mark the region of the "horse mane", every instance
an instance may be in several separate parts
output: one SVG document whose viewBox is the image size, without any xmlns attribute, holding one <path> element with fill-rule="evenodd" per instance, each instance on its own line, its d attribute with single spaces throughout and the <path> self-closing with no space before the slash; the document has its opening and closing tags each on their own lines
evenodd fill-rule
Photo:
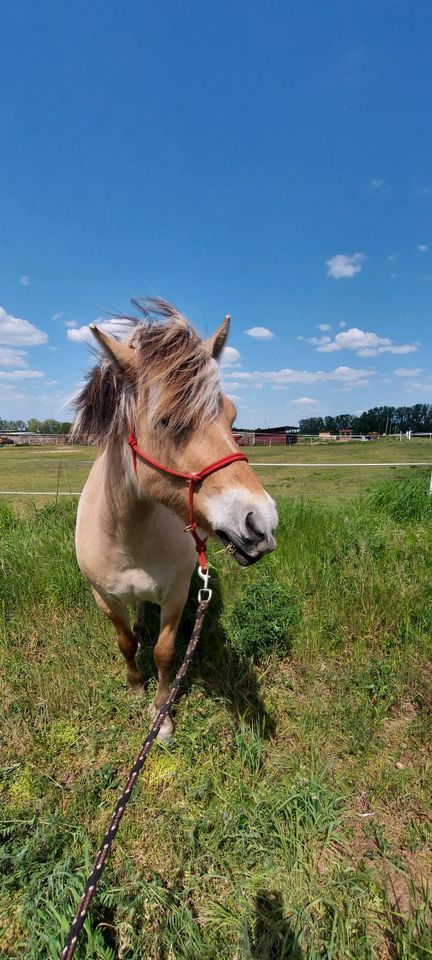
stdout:
<svg viewBox="0 0 432 960">
<path fill-rule="evenodd" d="M 138 375 L 136 383 L 132 382 L 113 360 L 103 357 L 88 375 L 84 386 L 73 399 L 76 415 L 71 438 L 91 438 L 103 448 L 112 437 L 125 434 L 136 422 L 138 414 L 138 397 L 144 397 L 147 420 L 152 428 L 164 419 L 171 434 L 179 437 L 183 431 L 196 428 L 203 420 L 215 420 L 220 409 L 221 393 L 218 367 L 208 351 L 201 337 L 187 319 L 166 301 L 159 299 L 132 300 L 144 317 L 124 317 L 132 326 L 132 331 L 123 341 L 136 351 Z"/>
</svg>

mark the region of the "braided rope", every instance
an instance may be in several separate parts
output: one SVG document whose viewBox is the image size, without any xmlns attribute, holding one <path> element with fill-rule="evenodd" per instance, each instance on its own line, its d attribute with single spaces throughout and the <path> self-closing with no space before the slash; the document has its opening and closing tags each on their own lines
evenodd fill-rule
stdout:
<svg viewBox="0 0 432 960">
<path fill-rule="evenodd" d="M 71 960 L 74 954 L 80 934 L 86 918 L 96 887 L 122 819 L 126 805 L 130 798 L 133 789 L 153 743 L 163 722 L 172 706 L 178 694 L 180 686 L 190 664 L 200 637 L 205 612 L 209 601 L 209 597 L 200 601 L 192 634 L 182 663 L 176 675 L 167 699 L 159 711 L 155 720 L 145 740 L 134 765 L 130 771 L 125 786 L 112 814 L 111 820 L 95 860 L 61 954 L 59 960 Z"/>
</svg>

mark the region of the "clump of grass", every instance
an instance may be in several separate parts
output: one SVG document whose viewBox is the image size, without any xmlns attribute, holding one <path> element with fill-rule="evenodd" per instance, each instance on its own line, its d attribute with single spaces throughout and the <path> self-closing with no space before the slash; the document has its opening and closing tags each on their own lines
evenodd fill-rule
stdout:
<svg viewBox="0 0 432 960">
<path fill-rule="evenodd" d="M 269 653 L 275 653 L 280 657 L 286 656 L 290 649 L 294 633 L 300 619 L 300 611 L 298 601 L 293 589 L 277 580 L 269 572 L 243 584 L 240 594 L 235 596 L 234 603 L 224 617 L 223 621 L 230 644 L 237 654 L 253 659 L 257 663 L 261 662 Z"/>
<path fill-rule="evenodd" d="M 389 924 L 393 949 L 393 956 L 398 960 L 424 960 L 432 955 L 432 904 L 430 891 L 424 883 L 419 891 L 412 877 L 409 882 L 410 890 L 410 904 L 408 915 L 403 914 L 388 902 L 386 905 L 389 918 Z"/>
<path fill-rule="evenodd" d="M 430 475 L 423 472 L 415 472 L 413 476 L 408 478 L 398 478 L 386 480 L 375 489 L 366 499 L 368 509 L 377 514 L 382 513 L 399 523 L 410 522 L 417 522 L 423 520 L 432 519 L 432 497 L 429 493 Z"/>
<path fill-rule="evenodd" d="M 10 504 L 5 499 L 0 499 L 0 533 L 3 535 L 17 523 L 17 519 L 13 510 Z"/>
<path fill-rule="evenodd" d="M 31 808 L 32 802 L 35 802 L 38 796 L 38 792 L 36 788 L 35 781 L 32 771 L 28 769 L 18 770 L 10 786 L 8 800 L 10 808 L 15 811 Z"/>
</svg>

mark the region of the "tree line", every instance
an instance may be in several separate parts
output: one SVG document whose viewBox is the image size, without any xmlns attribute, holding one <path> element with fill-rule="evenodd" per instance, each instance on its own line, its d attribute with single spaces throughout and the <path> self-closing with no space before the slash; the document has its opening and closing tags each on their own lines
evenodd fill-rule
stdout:
<svg viewBox="0 0 432 960">
<path fill-rule="evenodd" d="M 410 430 L 417 432 L 432 432 L 432 404 L 416 404 L 412 406 L 382 406 L 374 407 L 358 415 L 350 414 L 339 414 L 333 417 L 312 417 L 299 420 L 300 433 L 314 435 L 324 432 L 335 434 L 344 429 L 352 429 L 354 434 L 364 434 L 375 432 L 382 434 L 398 433 Z"/>
<path fill-rule="evenodd" d="M 354 434 L 362 434 L 377 432 L 381 434 L 405 432 L 410 429 L 415 432 L 432 432 L 432 404 L 416 404 L 412 406 L 393 407 L 389 406 L 380 406 L 372 408 L 358 415 L 345 413 L 334 416 L 305 418 L 299 421 L 300 433 L 310 435 L 316 435 L 322 432 L 337 434 L 343 429 L 352 429 Z M 50 418 L 42 421 L 32 418 L 27 421 L 21 420 L 6 420 L 0 418 L 0 432 L 30 432 L 42 434 L 68 434 L 72 425 L 69 421 L 59 421 Z"/>
<path fill-rule="evenodd" d="M 61 422 L 54 419 L 49 419 L 42 421 L 32 418 L 27 421 L 21 420 L 5 420 L 0 418 L 0 432 L 29 432 L 43 434 L 51 434 L 55 435 L 64 434 L 68 434 L 72 425 L 70 421 Z"/>
</svg>

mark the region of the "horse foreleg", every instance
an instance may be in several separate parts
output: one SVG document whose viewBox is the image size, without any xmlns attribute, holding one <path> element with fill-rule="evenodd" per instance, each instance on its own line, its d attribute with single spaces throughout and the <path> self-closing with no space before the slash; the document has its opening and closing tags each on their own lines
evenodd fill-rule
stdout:
<svg viewBox="0 0 432 960">
<path fill-rule="evenodd" d="M 126 661 L 127 667 L 127 678 L 129 686 L 137 693 L 141 692 L 143 685 L 143 677 L 136 664 L 135 660 L 138 644 L 138 639 L 135 633 L 131 630 L 127 608 L 111 598 L 107 599 L 103 598 L 92 586 L 92 591 L 98 606 L 104 614 L 108 617 L 115 627 L 119 647 Z"/>
<path fill-rule="evenodd" d="M 174 661 L 175 645 L 176 636 L 184 605 L 184 600 L 180 607 L 178 603 L 174 605 L 164 604 L 161 609 L 161 618 L 160 633 L 154 651 L 154 657 L 158 673 L 158 688 L 152 709 L 152 715 L 155 716 L 167 698 L 169 691 L 169 675 Z M 164 721 L 158 735 L 158 739 L 167 739 L 172 733 L 174 728 L 171 716 L 169 714 Z"/>
</svg>

